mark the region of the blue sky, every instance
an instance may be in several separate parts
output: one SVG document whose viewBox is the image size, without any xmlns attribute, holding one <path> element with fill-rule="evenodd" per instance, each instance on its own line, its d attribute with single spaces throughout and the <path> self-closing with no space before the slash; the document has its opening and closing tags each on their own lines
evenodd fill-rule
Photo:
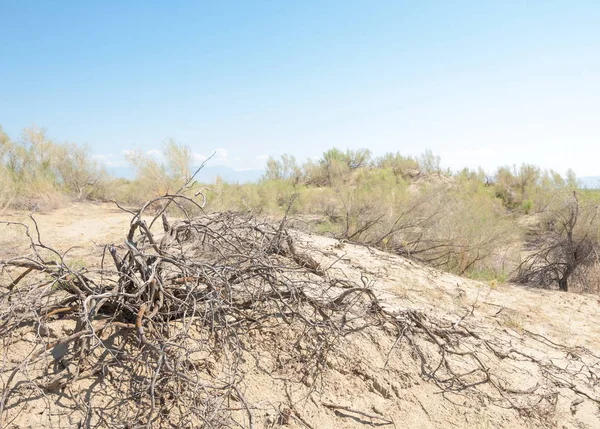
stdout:
<svg viewBox="0 0 600 429">
<path fill-rule="evenodd" d="M 111 165 L 123 164 L 123 151 L 135 148 L 154 152 L 169 138 L 190 146 L 198 159 L 218 149 L 217 163 L 240 169 L 261 169 L 266 155 L 293 154 L 302 159 L 318 156 L 327 148 L 369 148 L 377 155 L 392 151 L 416 155 L 429 148 L 442 157 L 443 165 L 453 168 L 482 166 L 490 171 L 500 165 L 527 162 L 564 173 L 570 167 L 580 176 L 600 174 L 600 1 L 590 1 L 228 1 L 143 1 L 0 1 L 0 125 L 14 137 L 29 125 L 44 126 L 53 139 L 88 144 L 96 156 Z"/>
</svg>

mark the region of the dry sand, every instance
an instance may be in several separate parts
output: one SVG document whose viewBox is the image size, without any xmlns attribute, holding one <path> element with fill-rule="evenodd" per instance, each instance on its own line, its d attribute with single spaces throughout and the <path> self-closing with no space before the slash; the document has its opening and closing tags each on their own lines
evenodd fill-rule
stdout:
<svg viewBox="0 0 600 429">
<path fill-rule="evenodd" d="M 512 396 L 495 401 L 497 394 L 488 386 L 480 385 L 481 396 L 463 392 L 444 392 L 423 374 L 419 358 L 406 343 L 395 344 L 394 339 L 376 331 L 363 332 L 347 338 L 340 346 L 342 352 L 328 361 L 328 369 L 321 379 L 291 386 L 259 369 L 250 359 L 247 363 L 244 385 L 247 399 L 258 406 L 255 427 L 276 427 L 284 423 L 289 427 L 335 428 L 362 428 L 372 426 L 407 428 L 514 428 L 519 427 L 600 428 L 599 388 L 597 378 L 600 352 L 599 297 L 528 288 L 508 284 L 490 285 L 441 272 L 384 252 L 319 236 L 294 232 L 300 249 L 314 258 L 332 276 L 367 284 L 374 290 L 386 312 L 400 314 L 412 309 L 436 320 L 467 327 L 475 336 L 466 339 L 462 347 L 479 352 L 491 373 L 496 374 L 507 391 L 534 391 L 543 399 L 537 412 L 516 406 L 507 408 Z M 68 207 L 34 215 L 43 241 L 68 253 L 70 260 L 98 264 L 105 244 L 121 242 L 128 228 L 130 215 L 109 204 L 74 203 Z M 24 400 L 10 427 L 83 427 L 87 424 L 80 416 L 68 414 L 73 405 L 65 403 L 60 393 Z M 18 226 L 1 226 L 0 260 L 27 251 L 27 245 Z M 290 398 L 300 417 L 282 421 L 271 411 L 289 404 Z M 33 225 L 26 212 L 10 212 L 0 216 L 4 220 Z M 257 338 L 255 347 L 270 341 L 285 349 L 285 338 Z M 436 345 L 423 339 L 421 346 L 428 356 L 435 357 Z M 79 387 L 92 393 L 101 391 L 103 386 L 88 384 Z M 498 346 L 501 357 L 484 346 L 487 340 Z M 49 323 L 50 329 L 61 331 L 63 321 Z M 355 411 L 389 419 L 392 423 L 362 415 Z M 20 334 L 24 345 L 29 337 L 25 328 Z M 566 372 L 563 378 L 554 368 L 563 368 Z M 265 357 L 264 368 L 274 364 Z"/>
</svg>

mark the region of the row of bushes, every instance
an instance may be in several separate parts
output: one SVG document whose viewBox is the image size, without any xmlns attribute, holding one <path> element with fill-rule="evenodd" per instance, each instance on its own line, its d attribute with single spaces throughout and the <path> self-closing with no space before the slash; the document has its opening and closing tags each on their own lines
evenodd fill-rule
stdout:
<svg viewBox="0 0 600 429">
<path fill-rule="evenodd" d="M 107 188 L 107 177 L 103 167 L 91 159 L 87 148 L 70 143 L 58 144 L 49 139 L 44 130 L 35 127 L 24 130 L 19 141 L 12 140 L 0 127 L 0 209 L 10 207 L 27 209 L 56 207 L 69 196 L 79 199 L 92 198 L 101 196 Z"/>
<path fill-rule="evenodd" d="M 70 199 L 116 200 L 127 203 L 139 203 L 150 197 L 164 194 L 174 189 L 189 178 L 191 171 L 191 151 L 186 147 L 179 145 L 172 141 L 166 143 L 164 149 L 164 159 L 160 160 L 139 151 L 128 152 L 127 159 L 136 172 L 136 179 L 132 181 L 113 177 L 107 174 L 105 167 L 92 158 L 88 147 L 70 143 L 58 143 L 49 138 L 44 129 L 33 127 L 24 130 L 18 139 L 12 139 L 0 128 L 0 209 L 11 207 L 17 209 L 50 209 L 56 207 Z"/>
<path fill-rule="evenodd" d="M 259 183 L 229 184 L 219 180 L 209 185 L 195 184 L 186 191 L 192 195 L 202 188 L 207 197 L 207 211 L 251 210 L 258 214 L 280 216 L 286 211 L 301 225 L 315 232 L 392 251 L 459 274 L 484 279 L 505 279 L 512 275 L 521 281 L 547 285 L 559 284 L 563 288 L 589 289 L 589 273 L 595 272 L 600 240 L 594 193 L 576 193 L 577 181 L 572 171 L 564 178 L 552 171 L 544 171 L 533 165 L 499 168 L 493 176 L 481 170 L 465 169 L 456 173 L 441 169 L 440 159 L 429 150 L 417 158 L 391 153 L 375 159 L 368 150 L 342 151 L 334 148 L 325 152 L 318 161 L 310 160 L 301 164 L 291 155 L 268 159 L 264 177 Z M 162 157 L 158 158 L 139 152 L 129 152 L 128 160 L 136 173 L 135 180 L 110 178 L 99 164 L 93 161 L 85 148 L 71 144 L 57 144 L 48 139 L 43 130 L 27 129 L 18 141 L 13 141 L 0 131 L 0 205 L 21 208 L 56 206 L 66 198 L 116 200 L 123 203 L 137 204 L 153 197 L 176 191 L 192 175 L 192 154 L 190 149 L 171 141 L 165 144 Z"/>
<path fill-rule="evenodd" d="M 399 154 L 389 154 L 373 160 L 367 151 L 341 151 L 334 149 L 325 153 L 321 160 L 297 166 L 291 156 L 269 160 L 263 186 L 279 182 L 279 188 L 292 187 L 299 196 L 297 209 L 300 213 L 320 215 L 322 221 L 317 230 L 337 237 L 394 251 L 450 271 L 482 279 L 504 279 L 510 277 L 516 281 L 565 290 L 599 291 L 600 255 L 600 227 L 598 193 L 578 191 L 576 175 L 570 170 L 565 179 L 555 172 L 530 165 L 499 168 L 494 175 L 488 176 L 481 170 L 464 170 L 454 174 L 440 169 L 439 159 L 428 152 L 418 158 L 404 157 Z"/>
</svg>

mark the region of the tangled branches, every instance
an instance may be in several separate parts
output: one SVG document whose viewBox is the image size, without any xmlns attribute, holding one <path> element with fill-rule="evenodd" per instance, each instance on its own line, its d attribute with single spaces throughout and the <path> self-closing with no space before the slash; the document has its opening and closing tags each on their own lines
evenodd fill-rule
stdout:
<svg viewBox="0 0 600 429">
<path fill-rule="evenodd" d="M 599 207 L 587 201 L 582 201 L 578 193 L 574 192 L 571 196 L 565 197 L 559 206 L 553 210 L 548 210 L 542 223 L 542 229 L 531 231 L 528 246 L 528 255 L 520 265 L 515 276 L 515 281 L 527 284 L 533 284 L 548 287 L 558 285 L 560 291 L 572 290 L 575 284 L 580 290 L 586 290 L 594 283 L 589 274 L 598 265 L 600 248 L 600 225 L 598 215 Z"/>
<path fill-rule="evenodd" d="M 180 195 L 166 195 L 145 205 L 133 215 L 123 246 L 107 246 L 98 269 L 75 269 L 67 264 L 63 255 L 42 243 L 37 230 L 35 239 L 26 228 L 34 255 L 1 261 L 2 268 L 23 270 L 12 279 L 3 298 L 0 334 L 6 340 L 12 331 L 26 324 L 37 326 L 42 344 L 30 352 L 25 365 L 33 368 L 50 354 L 57 356 L 63 371 L 40 372 L 34 384 L 44 391 L 63 389 L 86 377 L 99 374 L 113 379 L 127 380 L 129 387 L 113 385 L 112 403 L 135 400 L 139 407 L 120 410 L 116 413 L 94 416 L 114 426 L 116 419 L 134 425 L 159 426 L 166 422 L 179 426 L 252 426 L 252 412 L 238 385 L 243 377 L 241 366 L 245 338 L 254 330 L 266 331 L 285 326 L 301 351 L 285 364 L 306 366 L 303 377 L 317 377 L 325 362 L 325 355 L 339 337 L 378 322 L 374 295 L 368 288 L 341 281 L 329 282 L 310 258 L 298 254 L 283 221 L 276 224 L 261 223 L 250 215 L 226 213 L 191 218 L 189 208 L 202 209 L 194 200 Z M 24 388 L 24 363 L 15 366 L 4 388 L 0 413 L 8 413 L 11 398 Z M 170 224 L 163 210 L 149 220 L 144 219 L 147 208 L 156 203 L 177 206 L 182 218 Z M 52 339 L 47 326 L 57 319 L 75 322 L 67 336 Z M 246 412 L 241 417 L 231 413 L 231 400 Z M 155 232 L 157 220 L 162 219 L 162 233 Z M 55 260 L 49 260 L 45 254 L 52 254 Z"/>
</svg>

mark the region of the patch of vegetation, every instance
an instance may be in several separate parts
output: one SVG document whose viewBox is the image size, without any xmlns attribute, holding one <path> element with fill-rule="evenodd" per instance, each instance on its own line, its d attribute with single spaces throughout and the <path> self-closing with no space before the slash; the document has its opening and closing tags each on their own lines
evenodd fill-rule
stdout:
<svg viewBox="0 0 600 429">
<path fill-rule="evenodd" d="M 43 209 L 56 207 L 68 197 L 79 199 L 92 198 L 100 192 L 105 184 L 106 174 L 102 167 L 92 159 L 85 147 L 67 143 L 59 144 L 50 140 L 43 129 L 33 127 L 24 130 L 19 140 L 12 140 L 0 127 L 0 209 L 10 207 L 28 209 L 38 208 Z"/>
<path fill-rule="evenodd" d="M 454 173 L 441 169 L 439 157 L 428 151 L 417 157 L 388 153 L 376 158 L 366 149 L 344 151 L 336 148 L 325 151 L 320 159 L 299 163 L 292 154 L 268 159 L 264 176 L 259 183 L 239 184 L 227 183 L 219 179 L 211 184 L 192 183 L 184 190 L 178 189 L 178 184 L 189 180 L 192 169 L 192 150 L 171 140 L 164 145 L 161 157 L 153 157 L 138 151 L 129 152 L 127 158 L 137 174 L 133 180 L 111 178 L 93 161 L 86 148 L 72 144 L 59 144 L 50 140 L 43 130 L 32 128 L 24 131 L 19 140 L 13 141 L 0 130 L 0 208 L 52 208 L 68 198 L 112 200 L 128 204 L 139 204 L 148 199 L 179 192 L 191 197 L 202 193 L 207 199 L 204 210 L 208 212 L 234 211 L 281 218 L 285 211 L 311 231 L 393 252 L 454 273 L 486 281 L 497 279 L 502 282 L 509 278 L 526 283 L 568 289 L 562 277 L 572 278 L 577 290 L 590 290 L 598 261 L 599 222 L 590 220 L 600 201 L 600 191 L 577 189 L 577 179 L 571 170 L 565 178 L 555 172 L 527 164 L 501 167 L 491 176 L 480 169 L 467 169 Z M 573 226 L 563 215 L 568 209 L 574 190 L 580 210 Z M 546 249 L 541 253 L 531 254 L 534 248 Z"/>
</svg>

